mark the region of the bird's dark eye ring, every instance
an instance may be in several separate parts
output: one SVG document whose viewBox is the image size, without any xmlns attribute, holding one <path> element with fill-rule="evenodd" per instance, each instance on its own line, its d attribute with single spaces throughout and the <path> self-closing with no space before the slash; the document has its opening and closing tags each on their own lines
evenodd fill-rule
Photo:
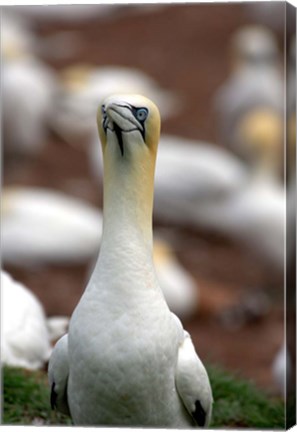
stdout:
<svg viewBox="0 0 297 432">
<path fill-rule="evenodd" d="M 148 110 L 145 108 L 139 108 L 137 109 L 136 110 L 135 115 L 138 121 L 142 122 L 145 121 L 148 115 Z"/>
</svg>

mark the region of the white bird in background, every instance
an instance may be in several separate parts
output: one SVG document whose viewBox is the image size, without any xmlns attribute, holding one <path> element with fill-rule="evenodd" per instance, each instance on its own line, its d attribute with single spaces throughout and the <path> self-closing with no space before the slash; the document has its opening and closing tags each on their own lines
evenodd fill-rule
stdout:
<svg viewBox="0 0 297 432">
<path fill-rule="evenodd" d="M 242 156 L 241 152 L 242 142 L 245 138 L 241 125 L 251 113 L 256 122 L 255 112 L 261 117 L 264 111 L 265 118 L 269 115 L 273 118 L 283 116 L 284 102 L 283 76 L 277 42 L 272 32 L 264 27 L 258 26 L 248 26 L 239 29 L 234 35 L 231 44 L 233 63 L 233 71 L 224 84 L 218 90 L 214 102 L 218 119 L 221 139 L 226 145 L 231 146 L 233 151 Z"/>
<path fill-rule="evenodd" d="M 214 202 L 209 206 L 201 206 L 200 217 L 204 214 L 205 221 L 209 227 L 217 228 L 221 231 L 231 235 L 267 261 L 275 265 L 279 270 L 283 270 L 284 260 L 284 239 L 286 198 L 284 186 L 279 181 L 277 175 L 279 167 L 279 158 L 282 141 L 283 128 L 281 120 L 271 123 L 270 115 L 266 120 L 256 114 L 257 120 L 250 117 L 248 122 L 244 125 L 248 130 L 249 139 L 245 144 L 244 150 L 250 161 L 250 175 L 246 183 L 239 191 L 223 201 Z M 254 128 L 249 128 L 251 123 Z M 266 128 L 270 129 L 268 134 Z"/>
<path fill-rule="evenodd" d="M 36 47 L 38 43 L 37 38 L 27 21 L 20 15 L 15 13 L 15 8 L 3 8 L 1 12 L 2 13 L 1 20 L 1 32 L 2 54 L 13 52 L 24 53 L 29 54 L 35 52 Z"/>
<path fill-rule="evenodd" d="M 208 426 L 211 417 L 212 395 L 207 373 L 196 353 L 189 334 L 184 331 L 178 318 L 169 310 L 158 283 L 153 263 L 152 248 L 152 218 L 154 171 L 160 127 L 160 117 L 157 107 L 149 100 L 140 96 L 129 95 L 109 97 L 98 112 L 98 126 L 104 154 L 104 219 L 102 243 L 99 258 L 87 287 L 71 318 L 68 335 L 59 340 L 49 363 L 49 379 L 52 391 L 51 396 L 52 406 L 70 413 L 75 425 L 139 426 L 186 428 L 193 426 Z"/>
<path fill-rule="evenodd" d="M 33 35 L 29 34 L 8 15 L 3 15 L 2 21 L 4 30 L 1 34 L 2 40 L 2 105 L 3 145 L 6 152 L 15 155 L 19 154 L 33 156 L 44 146 L 48 130 L 48 121 L 54 94 L 57 88 L 56 76 L 53 70 L 36 58 L 33 53 L 34 45 Z"/>
<path fill-rule="evenodd" d="M 246 181 L 248 172 L 244 164 L 236 157 L 226 150 L 210 143 L 192 140 L 176 136 L 164 135 L 161 136 L 156 167 L 154 213 L 156 218 L 175 224 L 197 227 L 204 225 L 204 219 L 200 219 L 200 209 L 207 206 L 213 202 L 224 201 L 225 198 L 239 191 Z"/>
<path fill-rule="evenodd" d="M 239 28 L 233 35 L 231 42 L 231 51 L 233 66 L 234 70 L 240 69 L 244 70 L 245 69 L 276 70 L 281 71 L 281 65 L 280 54 L 276 37 L 274 33 L 267 27 L 259 25 L 247 25 Z"/>
<path fill-rule="evenodd" d="M 45 313 L 41 304 L 34 294 L 22 284 L 16 281 L 5 271 L 1 271 L 1 360 L 2 364 L 30 369 L 35 369 L 42 368 L 48 360 L 52 351 Z"/>
<path fill-rule="evenodd" d="M 283 268 L 285 193 L 277 178 L 280 149 L 282 142 L 282 123 L 278 117 L 271 123 L 271 117 L 263 114 L 261 118 L 257 115 L 257 121 L 251 117 L 252 129 L 248 121 L 242 127 L 247 129 L 244 136 L 249 137 L 242 150 L 250 161 L 248 165 L 244 164 L 229 152 L 205 143 L 195 143 L 189 140 L 169 136 L 161 139 L 156 167 L 155 194 L 155 216 L 170 222 L 206 229 L 229 236 L 243 245 L 248 246 L 251 251 L 264 259 L 277 264 L 278 268 Z M 174 188 L 170 187 L 174 183 Z"/>
<path fill-rule="evenodd" d="M 60 75 L 61 88 L 56 98 L 52 112 L 51 127 L 65 140 L 73 144 L 82 142 L 82 140 L 92 140 L 97 133 L 94 123 L 98 101 L 102 100 L 109 95 L 115 93 L 136 93 L 150 95 L 156 100 L 159 105 L 163 118 L 174 115 L 179 108 L 180 103 L 176 95 L 168 91 L 161 88 L 153 79 L 143 72 L 135 68 L 131 68 L 122 66 L 95 66 L 84 64 L 78 64 L 69 67 L 62 71 Z"/>
<path fill-rule="evenodd" d="M 19 265 L 27 265 L 47 263 L 76 263 L 88 260 L 98 252 L 101 236 L 102 215 L 100 210 L 81 200 L 53 190 L 48 189 L 24 187 L 5 187 L 2 191 L 1 213 L 2 221 L 2 257 L 4 263 Z"/>
<path fill-rule="evenodd" d="M 153 256 L 157 278 L 166 301 L 171 311 L 175 313 L 181 319 L 189 318 L 199 311 L 199 288 L 196 282 L 189 272 L 182 266 L 169 243 L 159 237 L 154 239 L 153 250 Z"/>
</svg>

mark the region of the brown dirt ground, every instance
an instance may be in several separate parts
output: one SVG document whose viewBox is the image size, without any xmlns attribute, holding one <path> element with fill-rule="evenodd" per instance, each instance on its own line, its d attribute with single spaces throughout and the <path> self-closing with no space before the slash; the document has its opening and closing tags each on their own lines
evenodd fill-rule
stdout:
<svg viewBox="0 0 297 432">
<path fill-rule="evenodd" d="M 216 142 L 217 133 L 212 104 L 213 93 L 225 79 L 229 72 L 228 45 L 232 32 L 243 24 L 253 22 L 242 4 L 227 4 L 172 5 L 145 13 L 122 13 L 106 20 L 97 18 L 84 23 L 57 23 L 35 25 L 40 35 L 46 35 L 65 29 L 81 31 L 82 47 L 72 59 L 51 61 L 51 65 L 58 70 L 74 61 L 89 62 L 96 64 L 119 64 L 138 67 L 148 73 L 167 89 L 174 89 L 183 96 L 185 102 L 183 111 L 175 117 L 163 122 L 163 132 Z M 202 359 L 236 371 L 271 392 L 275 391 L 271 373 L 271 363 L 282 341 L 283 325 L 282 276 L 241 248 L 227 239 L 205 232 L 194 232 L 189 229 L 173 229 L 174 243 L 178 256 L 186 268 L 193 273 L 200 290 L 200 303 L 197 315 L 184 323 L 191 334 Z M 42 152 L 37 159 L 12 165 L 4 164 L 3 185 L 13 184 L 52 187 L 83 198 L 97 205 L 101 206 L 101 191 L 90 173 L 87 155 L 83 148 L 73 148 L 60 140 L 55 135 L 50 135 Z M 76 266 L 47 266 L 43 268 L 26 270 L 12 267 L 6 267 L 17 279 L 25 282 L 40 298 L 48 315 L 71 314 L 85 286 L 89 263 Z M 267 313 L 238 327 L 227 326 L 220 316 L 243 301 L 244 295 L 252 290 L 256 293 L 264 291 L 271 293 L 272 303 Z"/>
</svg>

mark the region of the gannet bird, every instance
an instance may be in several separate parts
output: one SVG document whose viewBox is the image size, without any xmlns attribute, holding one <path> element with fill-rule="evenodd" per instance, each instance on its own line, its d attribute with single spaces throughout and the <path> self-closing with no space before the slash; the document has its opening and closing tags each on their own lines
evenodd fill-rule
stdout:
<svg viewBox="0 0 297 432">
<path fill-rule="evenodd" d="M 267 70 L 272 69 L 280 69 L 280 64 L 279 51 L 276 38 L 273 32 L 267 27 L 259 25 L 247 25 L 239 28 L 233 35 L 231 41 L 231 46 L 233 66 L 234 70 L 238 68 L 243 69 L 249 68 L 251 69 L 258 68 Z"/>
<path fill-rule="evenodd" d="M 91 258 L 98 253 L 101 236 L 102 215 L 100 210 L 80 199 L 75 198 L 54 190 L 30 187 L 11 187 L 3 187 L 1 206 L 2 228 L 2 257 L 4 263 L 18 265 L 27 265 L 47 263 L 77 263 Z"/>
<path fill-rule="evenodd" d="M 30 45 L 25 34 L 22 41 L 21 36 L 21 30 L 14 31 L 14 27 L 10 28 L 10 22 L 6 22 L 6 16 L 4 20 L 6 30 L 2 39 L 2 99 L 3 115 L 2 119 L 3 129 L 3 145 L 6 152 L 14 155 L 18 154 L 31 156 L 36 154 L 44 146 L 48 130 L 48 121 L 54 94 L 57 88 L 57 84 L 54 71 L 35 57 L 33 53 L 30 49 Z"/>
<path fill-rule="evenodd" d="M 283 271 L 284 261 L 285 210 L 286 206 L 286 196 L 284 187 L 279 181 L 277 175 L 279 167 L 279 159 L 283 130 L 282 121 L 276 123 L 268 135 L 266 128 L 266 123 L 258 120 L 251 119 L 253 126 L 248 135 L 250 139 L 244 143 L 247 156 L 250 160 L 250 175 L 238 191 L 222 201 L 218 200 L 207 206 L 201 206 L 199 216 L 202 221 L 203 217 L 207 226 L 232 236 L 236 240 L 240 242 L 261 258 L 273 265 L 279 270 Z"/>
<path fill-rule="evenodd" d="M 137 95 L 118 95 L 107 98 L 98 111 L 98 123 L 104 161 L 104 199 L 102 244 L 98 260 L 88 285 L 71 318 L 68 335 L 59 340 L 49 361 L 49 380 L 52 391 L 51 396 L 52 405 L 64 412 L 69 412 L 75 425 L 137 426 L 185 428 L 197 425 L 202 427 L 209 424 L 212 406 L 212 394 L 207 372 L 196 353 L 189 334 L 183 328 L 178 318 L 169 310 L 157 281 L 152 254 L 152 218 L 154 169 L 160 128 L 160 118 L 158 108 L 147 98 Z"/>
<path fill-rule="evenodd" d="M 37 38 L 28 24 L 26 20 L 23 19 L 23 16 L 15 13 L 15 8 L 6 8 L 2 9 L 1 26 L 1 32 L 2 54 L 4 54 L 8 51 L 17 51 L 23 53 L 34 53 L 37 45 Z"/>
<path fill-rule="evenodd" d="M 248 26 L 242 28 L 235 33 L 231 42 L 233 65 L 232 72 L 226 81 L 217 90 L 214 100 L 214 105 L 219 125 L 219 131 L 222 142 L 231 147 L 233 151 L 242 156 L 241 151 L 242 142 L 245 138 L 242 122 L 246 122 L 246 117 L 252 113 L 253 117 L 257 123 L 256 113 L 261 121 L 263 114 L 266 119 L 270 115 L 272 123 L 276 117 L 282 118 L 284 107 L 283 75 L 281 70 L 279 53 L 276 40 L 273 33 L 264 27 L 258 26 Z"/>
<path fill-rule="evenodd" d="M 284 220 L 285 198 L 284 189 L 279 183 L 276 173 L 279 166 L 279 147 L 281 146 L 282 126 L 281 122 L 273 122 L 273 128 L 268 117 L 267 122 L 257 122 L 252 119 L 254 128 L 245 135 L 250 139 L 242 147 L 250 164 L 244 164 L 228 152 L 205 143 L 195 144 L 189 140 L 171 137 L 162 140 L 156 166 L 155 197 L 155 216 L 165 221 L 185 226 L 213 231 L 230 237 L 264 259 L 282 266 L 283 262 L 284 238 Z M 170 190 L 169 183 L 176 183 L 174 190 Z M 267 123 L 269 123 L 270 133 L 267 133 Z M 245 127 L 249 126 L 248 122 Z"/>
<path fill-rule="evenodd" d="M 159 105 L 163 118 L 168 117 L 176 112 L 179 108 L 180 103 L 177 98 L 173 93 L 162 88 L 149 76 L 140 70 L 123 66 L 102 66 L 98 67 L 87 64 L 75 64 L 63 70 L 60 75 L 60 89 L 55 99 L 51 117 L 51 125 L 54 131 L 60 135 L 63 139 L 72 144 L 80 143 L 84 140 L 90 140 L 97 135 L 96 125 L 94 123 L 97 107 L 97 101 L 102 100 L 111 94 L 126 92 L 131 93 L 140 93 L 146 95 L 152 95 Z"/>
<path fill-rule="evenodd" d="M 1 360 L 2 364 L 30 369 L 37 369 L 43 367 L 48 360 L 52 351 L 45 313 L 41 304 L 34 294 L 22 284 L 16 281 L 6 272 L 1 269 Z"/>
</svg>

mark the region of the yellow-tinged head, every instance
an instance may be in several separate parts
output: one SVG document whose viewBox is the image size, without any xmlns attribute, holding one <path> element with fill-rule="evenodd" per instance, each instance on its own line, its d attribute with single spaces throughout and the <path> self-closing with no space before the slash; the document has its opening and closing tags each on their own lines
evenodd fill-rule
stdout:
<svg viewBox="0 0 297 432">
<path fill-rule="evenodd" d="M 264 109 L 259 108 L 251 111 L 244 115 L 238 125 L 237 132 L 238 141 L 240 144 L 240 152 L 250 160 L 255 162 L 257 167 L 261 169 L 266 167 L 270 170 L 276 173 L 281 170 L 283 145 L 283 131 L 284 129 L 283 120 L 280 114 L 271 110 L 263 108 Z"/>
<path fill-rule="evenodd" d="M 12 41 L 4 41 L 2 44 L 2 49 L 3 59 L 7 61 L 12 61 L 19 60 L 25 57 L 27 53 L 25 49 L 20 45 L 22 44 Z"/>
<path fill-rule="evenodd" d="M 277 41 L 272 31 L 265 27 L 257 25 L 248 25 L 239 28 L 234 34 L 231 41 L 231 53 L 233 66 L 233 70 L 250 65 L 258 66 L 263 65 L 267 65 L 271 66 L 277 64 L 279 55 Z"/>
<path fill-rule="evenodd" d="M 99 108 L 97 117 L 99 133 L 102 145 L 103 155 L 108 145 L 116 147 L 115 151 L 124 158 L 136 152 L 143 151 L 143 157 L 147 157 L 156 156 L 157 149 L 160 133 L 160 116 L 158 108 L 152 101 L 145 97 L 140 95 L 122 95 L 110 96 L 103 101 Z"/>
<path fill-rule="evenodd" d="M 65 89 L 70 90 L 68 91 L 78 92 L 83 89 L 88 85 L 88 81 L 92 72 L 92 66 L 88 64 L 75 64 L 77 65 L 70 66 L 62 70 L 60 76 L 61 82 Z"/>
</svg>

